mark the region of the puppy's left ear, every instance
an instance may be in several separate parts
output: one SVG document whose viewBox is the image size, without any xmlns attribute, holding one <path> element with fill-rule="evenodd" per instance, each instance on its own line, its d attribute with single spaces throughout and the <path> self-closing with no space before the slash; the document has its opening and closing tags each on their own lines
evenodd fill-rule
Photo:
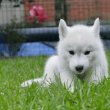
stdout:
<svg viewBox="0 0 110 110">
<path fill-rule="evenodd" d="M 66 22 L 62 19 L 60 19 L 59 26 L 58 31 L 59 29 L 59 37 L 61 41 L 63 38 L 65 38 L 65 37 L 67 33 L 67 27 Z"/>
<path fill-rule="evenodd" d="M 97 18 L 94 23 L 93 27 L 93 31 L 97 37 L 98 35 L 99 37 L 100 31 L 100 22 L 99 18 Z"/>
</svg>

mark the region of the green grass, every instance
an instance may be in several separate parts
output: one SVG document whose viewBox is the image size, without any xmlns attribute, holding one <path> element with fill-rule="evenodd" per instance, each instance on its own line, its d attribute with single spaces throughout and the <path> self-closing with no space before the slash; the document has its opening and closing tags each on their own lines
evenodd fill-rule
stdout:
<svg viewBox="0 0 110 110">
<path fill-rule="evenodd" d="M 21 88 L 20 85 L 23 81 L 33 78 L 42 76 L 43 72 L 44 65 L 47 58 L 47 57 L 42 56 L 40 57 L 34 57 L 16 58 L 4 59 L 0 59 L 0 110 L 110 110 L 110 78 L 106 79 L 101 83 L 96 86 L 94 85 L 81 84 L 79 81 L 77 84 L 78 85 L 74 92 L 75 93 L 72 93 L 65 89 L 59 82 L 55 84 L 53 84 L 48 88 L 43 88 L 36 84 L 34 84 L 30 87 L 26 88 Z M 109 64 L 110 64 L 110 53 L 108 50 L 107 55 L 107 56 Z"/>
</svg>

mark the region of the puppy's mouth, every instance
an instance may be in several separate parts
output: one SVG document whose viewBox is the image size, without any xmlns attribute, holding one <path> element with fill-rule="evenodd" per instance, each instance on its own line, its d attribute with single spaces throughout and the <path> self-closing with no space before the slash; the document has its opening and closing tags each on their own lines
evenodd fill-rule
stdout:
<svg viewBox="0 0 110 110">
<path fill-rule="evenodd" d="M 80 80 L 84 80 L 86 75 L 87 74 L 83 73 L 81 74 L 76 74 L 76 75 Z"/>
<path fill-rule="evenodd" d="M 86 74 L 83 70 L 82 72 L 75 72 L 75 74 L 80 80 L 84 80 L 86 76 Z"/>
<path fill-rule="evenodd" d="M 84 69 L 80 71 L 76 71 L 75 69 L 74 73 L 77 75 L 81 75 L 85 73 L 85 69 Z"/>
</svg>

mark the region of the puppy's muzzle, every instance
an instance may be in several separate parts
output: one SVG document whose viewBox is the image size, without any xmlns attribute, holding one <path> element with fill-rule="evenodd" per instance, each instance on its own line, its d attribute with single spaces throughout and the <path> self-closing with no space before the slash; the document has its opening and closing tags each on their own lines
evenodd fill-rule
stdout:
<svg viewBox="0 0 110 110">
<path fill-rule="evenodd" d="M 76 71 L 78 72 L 82 72 L 84 67 L 81 65 L 79 65 L 75 67 Z"/>
</svg>

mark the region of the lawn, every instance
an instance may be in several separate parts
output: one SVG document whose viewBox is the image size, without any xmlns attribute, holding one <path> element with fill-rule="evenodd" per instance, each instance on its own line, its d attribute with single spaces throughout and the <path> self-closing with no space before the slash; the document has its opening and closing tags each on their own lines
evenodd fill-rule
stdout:
<svg viewBox="0 0 110 110">
<path fill-rule="evenodd" d="M 9 59 L 1 58 L 0 61 L 0 110 L 110 110 L 110 78 L 106 79 L 101 83 L 96 86 L 92 84 L 92 85 L 83 84 L 79 81 L 78 80 L 77 87 L 73 93 L 70 92 L 63 87 L 59 80 L 56 84 L 52 84 L 49 88 L 43 88 L 38 85 L 39 84 L 34 84 L 30 87 L 26 88 L 21 88 L 20 85 L 23 81 L 33 78 L 42 76 L 43 72 L 44 65 L 47 58 L 48 57 L 42 56 L 38 57 L 34 57 L 8 58 Z M 107 52 L 107 56 L 109 64 L 110 64 L 110 52 Z"/>
</svg>

